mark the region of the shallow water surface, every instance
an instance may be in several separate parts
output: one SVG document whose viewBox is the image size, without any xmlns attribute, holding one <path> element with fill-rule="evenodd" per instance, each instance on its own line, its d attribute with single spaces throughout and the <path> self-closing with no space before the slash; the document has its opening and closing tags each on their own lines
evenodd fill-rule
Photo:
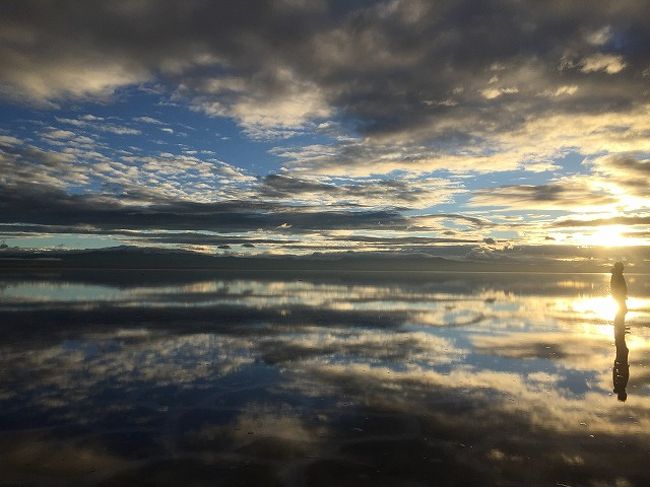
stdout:
<svg viewBox="0 0 650 487">
<path fill-rule="evenodd" d="M 607 295 L 609 275 L 378 273 L 239 274 L 99 271 L 55 274 L 0 274 L 0 485 L 535 485 L 650 486 L 650 276 L 629 275 L 629 312 L 615 324 L 616 306 Z"/>
</svg>

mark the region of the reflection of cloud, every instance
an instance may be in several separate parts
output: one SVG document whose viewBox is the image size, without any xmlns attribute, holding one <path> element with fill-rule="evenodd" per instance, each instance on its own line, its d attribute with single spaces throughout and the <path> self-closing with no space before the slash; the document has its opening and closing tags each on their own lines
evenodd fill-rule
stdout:
<svg viewBox="0 0 650 487">
<path fill-rule="evenodd" d="M 331 330 L 324 332 L 321 328 L 307 327 L 292 331 L 290 340 L 284 337 L 263 339 L 259 347 L 265 360 L 273 363 L 290 364 L 307 360 L 330 360 L 334 363 L 341 361 L 356 361 L 361 356 L 367 363 L 376 365 L 388 362 L 414 362 L 425 363 L 431 366 L 454 363 L 461 360 L 465 351 L 457 348 L 448 340 L 422 332 L 392 331 L 387 333 L 374 330 L 351 331 L 347 330 Z"/>
<path fill-rule="evenodd" d="M 638 396 L 635 401 L 634 412 L 638 421 L 621 424 L 614 422 L 610 418 L 624 418 L 626 413 L 617 409 L 617 405 L 604 391 L 588 392 L 583 395 L 573 394 L 557 385 L 563 379 L 561 371 L 557 377 L 541 377 L 537 373 L 528 378 L 520 373 L 482 370 L 469 366 L 459 367 L 446 374 L 415 365 L 399 370 L 382 367 L 372 367 L 365 363 L 343 364 L 322 363 L 311 359 L 301 367 L 294 367 L 295 380 L 287 383 L 287 387 L 297 389 L 309 395 L 343 395 L 364 404 L 371 404 L 411 414 L 424 414 L 431 407 L 425 402 L 414 401 L 413 397 L 427 397 L 427 392 L 434 390 L 451 401 L 456 401 L 468 408 L 461 418 L 455 412 L 435 411 L 447 421 L 454 423 L 472 423 L 480 418 L 486 431 L 497 427 L 502 417 L 511 415 L 525 421 L 529 428 L 539 427 L 563 434 L 577 434 L 584 431 L 582 424 L 589 424 L 589 433 L 620 434 L 643 434 L 643 425 L 650 421 L 650 396 Z M 597 373 L 611 381 L 611 363 Z"/>
<path fill-rule="evenodd" d="M 608 364 L 611 338 L 609 340 L 604 336 L 591 336 L 584 334 L 576 334 L 567 336 L 566 332 L 529 332 L 527 333 L 514 333 L 492 336 L 477 336 L 471 339 L 475 351 L 482 353 L 512 358 L 525 359 L 539 358 L 555 360 L 562 367 L 577 370 L 600 370 Z"/>
<path fill-rule="evenodd" d="M 229 279 L 196 281 L 180 275 L 179 281 L 133 284 L 110 296 L 114 303 L 100 301 L 106 287 L 89 291 L 79 330 L 73 326 L 75 311 L 67 311 L 64 335 L 25 333 L 0 349 L 0 383 L 8 385 L 13 394 L 1 396 L 3 416 L 17 424 L 75 425 L 70 437 L 102 427 L 102 433 L 80 442 L 93 451 L 105 442 L 114 462 L 133 459 L 104 430 L 119 422 L 120 434 L 149 431 L 150 425 L 178 454 L 197 455 L 205 461 L 284 461 L 317 462 L 343 457 L 370 462 L 380 461 L 385 442 L 415 443 L 415 465 L 423 465 L 422 452 L 434 445 L 450 453 L 452 463 L 464 458 L 480 470 L 496 462 L 506 470 L 534 455 L 542 455 L 555 468 L 598 465 L 602 452 L 619 457 L 602 442 L 625 440 L 628 452 L 645 452 L 650 421 L 650 395 L 634 361 L 646 363 L 650 348 L 646 328 L 634 326 L 628 341 L 631 363 L 630 396 L 624 410 L 608 394 L 611 389 L 612 331 L 599 313 L 601 276 L 573 276 L 476 274 L 471 276 L 412 275 L 342 281 L 336 276 L 298 280 Z M 630 307 L 642 320 L 650 308 L 642 296 Z M 589 449 L 576 447 L 591 434 L 597 438 Z M 468 326 L 452 326 L 464 318 L 484 317 Z M 16 321 L 29 315 L 28 307 L 10 313 Z M 51 302 L 65 304 L 67 296 L 51 293 Z M 99 457 L 97 467 L 109 471 L 113 465 Z M 74 453 L 93 462 L 95 457 L 76 448 Z M 45 321 L 45 328 L 56 328 L 56 321 Z M 242 315 L 231 314 L 236 303 Z"/>
<path fill-rule="evenodd" d="M 212 334 L 171 337 L 151 335 L 140 330 L 135 333 L 127 333 L 122 330 L 111 336 L 92 335 L 76 344 L 72 349 L 64 345 L 26 351 L 5 349 L 2 357 L 4 379 L 13 385 L 15 393 L 27 395 L 34 406 L 58 410 L 65 407 L 71 407 L 80 401 L 98 402 L 104 387 L 118 391 L 127 391 L 144 383 L 149 389 L 169 386 L 180 387 L 197 387 L 202 380 L 214 380 L 233 373 L 253 360 L 250 354 L 250 345 L 244 338 L 216 336 Z M 20 372 L 8 364 L 18 362 L 33 375 L 32 382 L 22 382 Z M 102 353 L 95 353 L 95 347 L 101 347 Z"/>
<path fill-rule="evenodd" d="M 75 445 L 70 442 L 34 435 L 33 439 L 3 440 L 1 444 L 3 452 L 0 462 L 0 469 L 3 473 L 3 483 L 19 485 L 27 478 L 47 478 L 49 482 L 58 485 L 69 484 L 72 479 L 79 481 L 95 472 L 120 470 L 128 465 L 127 460 L 103 451 L 101 447 L 91 448 Z"/>
<path fill-rule="evenodd" d="M 237 443 L 242 444 L 250 443 L 260 437 L 270 437 L 289 442 L 306 443 L 317 440 L 304 424 L 298 413 L 288 406 L 278 408 L 267 405 L 254 404 L 249 404 L 236 419 L 234 429 L 231 433 Z M 204 429 L 201 434 L 206 434 Z"/>
</svg>

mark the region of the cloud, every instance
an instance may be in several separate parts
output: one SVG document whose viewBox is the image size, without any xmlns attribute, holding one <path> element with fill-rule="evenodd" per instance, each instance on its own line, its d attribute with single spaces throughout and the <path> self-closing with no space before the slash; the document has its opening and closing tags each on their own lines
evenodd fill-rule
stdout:
<svg viewBox="0 0 650 487">
<path fill-rule="evenodd" d="M 587 33 L 585 37 L 588 43 L 599 46 L 604 44 L 608 42 L 613 36 L 613 32 L 611 26 L 607 25 L 599 29 L 594 30 L 588 33 Z"/>
<path fill-rule="evenodd" d="M 23 142 L 19 139 L 13 136 L 0 134 L 0 146 L 4 146 L 7 147 L 17 145 Z"/>
<path fill-rule="evenodd" d="M 497 98 L 503 95 L 511 94 L 515 94 L 519 92 L 518 88 L 513 87 L 509 88 L 488 88 L 481 91 L 482 96 L 487 99 L 490 100 Z"/>
<path fill-rule="evenodd" d="M 46 138 L 58 140 L 59 139 L 69 139 L 75 136 L 75 133 L 70 131 L 57 129 L 52 129 L 42 135 Z"/>
<path fill-rule="evenodd" d="M 596 174 L 600 175 L 615 189 L 620 193 L 624 194 L 629 199 L 633 194 L 639 198 L 634 203 L 638 208 L 649 205 L 647 197 L 650 189 L 650 159 L 642 159 L 638 154 L 632 153 L 620 153 L 599 157 L 592 160 L 588 160 L 584 163 L 592 168 Z"/>
<path fill-rule="evenodd" d="M 77 58 L 69 51 L 69 57 L 58 57 L 47 60 L 43 58 L 36 60 L 32 59 L 25 53 L 19 53 L 4 47 L 0 53 L 3 60 L 11 65 L 11 69 L 4 69 L 0 76 L 0 94 L 15 100 L 32 102 L 41 106 L 58 107 L 59 100 L 93 98 L 107 99 L 120 87 L 149 80 L 149 74 L 140 67 L 129 63 L 109 62 L 102 61 L 100 54 L 83 53 Z"/>
<path fill-rule="evenodd" d="M 470 206 L 499 206 L 511 208 L 548 209 L 564 208 L 581 210 L 590 209 L 594 211 L 616 204 L 618 199 L 614 196 L 605 192 L 596 192 L 584 180 L 567 178 L 557 182 L 540 185 L 517 185 L 486 189 L 481 189 L 474 192 L 469 202 Z"/>
<path fill-rule="evenodd" d="M 228 245 L 252 245 L 256 252 L 295 252 L 349 250 L 414 250 L 432 245 L 473 243 L 477 241 L 471 234 L 462 238 L 442 234 L 448 221 L 462 221 L 474 226 L 486 224 L 481 218 L 446 213 L 409 217 L 402 212 L 448 201 L 463 190 L 461 184 L 441 178 L 403 176 L 401 180 L 366 178 L 298 178 L 285 173 L 256 178 L 239 168 L 213 158 L 205 160 L 193 155 L 178 155 L 164 152 L 154 155 L 117 154 L 88 138 L 86 145 L 77 143 L 80 137 L 75 132 L 51 128 L 42 137 L 57 144 L 56 149 L 45 150 L 20 140 L 0 152 L 3 175 L 0 184 L 0 220 L 10 224 L 2 229 L 4 238 L 53 238 L 74 235 L 103 235 L 129 244 L 175 246 L 205 251 Z M 417 227 L 424 235 L 415 239 L 408 234 L 386 236 L 386 230 L 406 232 Z M 75 118 L 86 131 L 97 121 L 93 115 Z M 379 232 L 343 237 L 342 233 L 350 231 Z"/>
<path fill-rule="evenodd" d="M 225 199 L 235 193 L 238 198 L 245 198 L 247 194 L 244 185 L 255 180 L 238 168 L 216 159 L 205 160 L 194 156 L 165 153 L 147 156 L 104 154 L 106 147 L 95 143 L 92 138 L 77 136 L 72 131 L 51 130 L 43 135 L 49 144 L 56 143 L 58 150 L 45 150 L 25 142 L 0 150 L 0 165 L 4 173 L 0 186 L 9 191 L 5 198 L 19 200 L 33 191 L 44 197 L 49 194 L 56 199 L 95 201 L 99 207 L 102 201 L 108 206 L 127 204 L 143 205 L 174 200 L 212 201 Z M 78 198 L 69 194 L 70 188 L 75 188 Z M 42 206 L 47 207 L 49 202 L 43 199 Z M 17 215 L 9 220 L 16 221 Z M 13 194 L 22 191 L 27 194 Z"/>
<path fill-rule="evenodd" d="M 164 235 L 128 233 L 148 229 L 236 233 L 265 231 L 277 234 L 311 234 L 302 244 L 315 249 L 342 242 L 323 233 L 332 230 L 405 230 L 417 227 L 424 232 L 444 230 L 443 221 L 457 220 L 483 226 L 486 222 L 480 218 L 445 213 L 405 217 L 402 211 L 425 208 L 450 201 L 454 195 L 464 191 L 460 183 L 441 178 L 404 176 L 401 180 L 366 178 L 300 178 L 284 173 L 257 178 L 237 167 L 216 159 L 162 152 L 156 155 L 144 155 L 105 153 L 106 147 L 88 138 L 86 145 L 77 143 L 80 137 L 72 131 L 49 129 L 43 138 L 57 142 L 57 149 L 47 151 L 20 140 L 0 152 L 3 177 L 0 181 L 0 221 L 15 224 L 48 225 L 52 227 L 23 227 L 22 234 L 101 233 L 133 242 L 188 245 L 224 245 L 237 242 L 237 238 L 211 235 Z M 387 246 L 451 242 L 472 242 L 474 238 L 460 239 L 437 235 L 418 240 L 377 238 L 376 244 Z M 250 242 L 287 246 L 286 235 L 280 239 L 258 237 Z M 97 123 L 88 116 L 76 119 L 84 124 Z M 347 243 L 363 244 L 363 238 L 351 239 Z"/>
<path fill-rule="evenodd" d="M 100 126 L 100 130 L 111 133 L 119 135 L 139 135 L 142 133 L 140 130 L 127 127 L 118 126 L 107 124 L 103 124 Z"/>
<path fill-rule="evenodd" d="M 440 213 L 436 214 L 417 215 L 410 218 L 415 228 L 425 228 L 441 220 L 451 220 L 460 223 L 465 223 L 475 227 L 487 227 L 495 225 L 490 220 L 480 217 L 460 214 L 448 213 Z"/>
<path fill-rule="evenodd" d="M 619 216 L 606 218 L 586 219 L 561 219 L 555 222 L 553 226 L 562 227 L 574 227 L 591 226 L 595 227 L 607 225 L 614 225 L 618 224 L 627 225 L 650 225 L 650 215 L 639 215 L 637 216 Z"/>
<path fill-rule="evenodd" d="M 626 65 L 621 55 L 602 54 L 598 53 L 585 58 L 580 62 L 582 72 L 588 73 L 600 71 L 604 71 L 608 74 L 614 74 L 618 73 L 624 69 Z"/>
<path fill-rule="evenodd" d="M 431 127 L 458 123 L 459 131 L 466 135 L 482 131 L 479 119 L 488 120 L 492 130 L 506 130 L 523 122 L 512 109 L 542 116 L 550 111 L 573 113 L 609 109 L 612 95 L 630 107 L 642 91 L 638 75 L 644 68 L 636 62 L 647 57 L 643 2 L 629 1 L 615 11 L 603 5 L 563 7 L 555 1 L 547 8 L 494 1 L 477 10 L 470 1 L 441 2 L 434 6 L 412 1 L 351 4 L 341 9 L 322 2 L 296 3 L 291 9 L 269 1 L 217 6 L 194 0 L 160 9 L 145 1 L 135 10 L 125 1 L 115 1 L 99 6 L 73 6 L 74 14 L 67 14 L 67 5 L 23 2 L 4 17 L 1 82 L 7 95 L 49 104 L 70 97 L 106 96 L 119 88 L 154 80 L 198 110 L 211 115 L 233 117 L 252 137 L 286 136 L 326 117 L 342 118 L 358 132 L 372 137 L 411 132 L 423 127 L 432 137 Z M 540 105 L 534 94 L 572 84 L 589 95 L 589 109 L 579 104 Z M 620 52 L 593 53 L 594 46 L 602 46 L 617 34 L 617 25 L 626 25 L 626 42 L 616 46 Z M 557 72 L 557 63 L 565 55 L 574 57 L 582 72 Z M 583 75 L 599 71 L 618 74 L 619 81 L 587 79 Z M 486 101 L 481 92 L 496 73 L 503 84 L 488 90 Z M 481 113 L 472 124 L 462 123 L 473 110 Z M 142 21 L 148 24 L 146 37 L 133 26 Z M 83 42 L 72 42 L 66 33 L 75 31 Z M 608 96 L 596 97 L 606 85 Z M 517 90 L 516 97 L 504 96 Z"/>
<path fill-rule="evenodd" d="M 339 228 L 387 228 L 406 225 L 406 220 L 396 211 L 374 211 L 320 210 L 290 206 L 272 202 L 225 201 L 208 203 L 174 199 L 173 195 L 185 190 L 175 190 L 171 187 L 160 189 L 124 185 L 123 192 L 115 191 L 109 194 L 69 195 L 61 189 L 63 181 L 57 178 L 56 165 L 53 170 L 42 174 L 42 180 L 51 183 L 51 188 L 32 184 L 33 175 L 26 167 L 22 181 L 14 180 L 11 184 L 12 192 L 5 191 L 0 197 L 0 220 L 7 222 L 15 222 L 70 225 L 77 223 L 109 228 L 134 228 L 195 229 L 226 231 L 246 231 L 261 228 L 274 229 L 283 224 L 291 225 L 292 231 L 317 230 Z M 79 173 L 67 175 L 65 180 L 84 183 L 88 175 L 80 167 Z M 160 166 L 156 165 L 151 169 L 156 174 Z"/>
<path fill-rule="evenodd" d="M 477 151 L 470 150 L 463 154 L 446 153 L 421 145 L 416 146 L 397 141 L 393 143 L 384 143 L 365 140 L 353 140 L 327 145 L 311 145 L 300 147 L 276 147 L 271 152 L 285 160 L 285 169 L 297 174 L 316 174 L 335 177 L 343 177 L 347 176 L 364 177 L 375 175 L 389 175 L 397 171 L 403 171 L 416 175 L 428 173 L 438 170 L 444 170 L 457 174 L 472 172 L 493 172 L 515 170 L 525 156 L 521 155 L 487 154 Z M 456 134 L 450 133 L 449 137 L 453 139 Z"/>
<path fill-rule="evenodd" d="M 349 242 L 361 242 L 384 246 L 394 246 L 403 247 L 406 245 L 420 246 L 424 248 L 431 245 L 445 243 L 455 243 L 459 244 L 478 243 L 480 240 L 468 238 L 431 237 L 403 237 L 387 236 L 383 237 L 375 236 L 358 236 L 353 235 L 342 237 L 333 237 L 331 240 Z"/>
<path fill-rule="evenodd" d="M 558 87 L 553 94 L 553 96 L 573 95 L 574 94 L 578 91 L 578 86 L 576 85 L 564 85 L 559 87 Z"/>
<path fill-rule="evenodd" d="M 136 117 L 133 119 L 134 121 L 144 123 L 157 125 L 161 125 L 162 123 L 161 121 L 155 118 L 148 116 L 139 116 L 141 117 Z"/>
<path fill-rule="evenodd" d="M 3 152 L 3 189 L 24 194 L 2 196 L 31 208 L 26 223 L 37 218 L 35 195 L 53 198 L 52 209 L 63 204 L 72 215 L 76 204 L 84 222 L 98 222 L 102 206 L 118 223 L 132 210 L 133 221 L 141 221 L 149 209 L 160 224 L 164 215 L 188 214 L 186 231 L 206 222 L 207 228 L 277 228 L 286 223 L 296 229 L 327 232 L 353 220 L 361 228 L 379 230 L 380 219 L 371 224 L 373 211 L 385 211 L 391 228 L 422 230 L 414 211 L 430 213 L 433 206 L 455 203 L 459 208 L 439 212 L 470 215 L 466 210 L 495 205 L 505 212 L 529 210 L 528 221 L 507 227 L 501 220 L 493 231 L 545 236 L 541 227 L 552 220 L 538 211 L 628 211 L 647 207 L 646 160 L 650 145 L 650 105 L 647 94 L 650 36 L 646 25 L 647 7 L 642 1 L 627 0 L 618 6 L 571 4 L 558 0 L 539 5 L 491 0 L 479 8 L 470 0 L 428 3 L 414 0 L 350 3 L 243 1 L 227 5 L 195 0 L 161 6 L 149 1 L 47 2 L 24 0 L 7 11 L 0 24 L 0 96 L 13 102 L 66 108 L 37 129 L 41 139 L 19 142 L 20 127 L 0 136 Z M 109 103 L 144 93 L 162 106 L 193 110 L 208 117 L 225 117 L 238 126 L 245 137 L 265 141 L 275 138 L 269 164 L 259 176 L 222 161 L 217 154 L 185 153 L 167 133 L 180 131 L 147 114 L 121 120 L 108 114 Z M 427 238 L 453 238 L 461 222 L 432 217 Z M 235 214 L 253 198 L 261 199 L 239 227 L 227 222 L 218 205 L 230 204 Z M 156 127 L 166 152 L 158 153 L 135 147 L 143 131 Z M 101 116 L 79 111 L 78 102 L 101 101 Z M 590 161 L 571 174 L 570 154 Z M 197 213 L 214 211 L 220 215 L 213 223 Z M 118 150 L 111 134 L 133 146 Z M 311 211 L 322 228 L 303 223 Z M 501 237 L 471 233 L 467 240 Z M 463 204 L 468 186 L 473 190 L 468 207 Z M 170 226 L 180 230 L 179 216 L 172 216 Z M 52 223 L 70 221 L 59 212 Z M 276 210 L 288 214 L 288 219 L 269 214 Z M 494 173 L 494 179 L 473 177 Z"/>
<path fill-rule="evenodd" d="M 272 174 L 265 177 L 259 190 L 261 197 L 298 202 L 318 202 L 330 206 L 353 207 L 389 207 L 409 209 L 424 208 L 451 200 L 452 196 L 463 191 L 459 184 L 440 178 L 425 177 L 421 178 L 406 177 L 400 180 L 363 178 L 336 180 L 309 180 L 278 174 Z"/>
<path fill-rule="evenodd" d="M 310 120 L 326 118 L 332 113 L 319 87 L 315 84 L 300 80 L 287 67 L 268 70 L 257 75 L 256 79 L 250 80 L 246 78 L 221 78 L 201 80 L 195 90 L 198 94 L 187 94 L 194 109 L 215 116 L 227 116 L 237 120 L 249 136 L 255 139 L 274 138 L 282 138 L 294 135 L 303 129 Z M 188 89 L 185 84 L 176 96 L 184 96 Z"/>
<path fill-rule="evenodd" d="M 91 128 L 98 131 L 112 133 L 118 135 L 140 135 L 142 131 L 127 126 L 119 125 L 107 122 L 102 118 L 91 115 L 86 115 L 75 119 L 60 117 L 56 117 L 56 120 L 63 124 L 76 126 L 82 128 Z"/>
</svg>

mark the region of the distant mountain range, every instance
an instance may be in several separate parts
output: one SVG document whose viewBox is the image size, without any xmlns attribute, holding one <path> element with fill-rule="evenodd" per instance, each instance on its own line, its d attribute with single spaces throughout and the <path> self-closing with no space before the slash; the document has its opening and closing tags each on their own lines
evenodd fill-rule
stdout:
<svg viewBox="0 0 650 487">
<path fill-rule="evenodd" d="M 197 270 L 206 269 L 236 271 L 298 271 L 303 270 L 326 271 L 444 271 L 581 272 L 605 272 L 609 269 L 606 263 L 590 261 L 571 262 L 546 260 L 540 261 L 510 259 L 506 257 L 490 260 L 455 260 L 422 254 L 369 253 L 315 254 L 308 256 L 233 256 L 215 255 L 179 250 L 123 246 L 94 250 L 72 250 L 34 251 L 7 249 L 0 250 L 0 270 L 91 269 L 126 269 Z M 637 273 L 649 270 L 636 268 Z"/>
</svg>

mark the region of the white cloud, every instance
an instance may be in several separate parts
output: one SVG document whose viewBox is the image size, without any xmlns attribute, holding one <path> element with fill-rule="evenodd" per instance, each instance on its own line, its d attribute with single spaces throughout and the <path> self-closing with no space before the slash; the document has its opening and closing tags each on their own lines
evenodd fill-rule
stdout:
<svg viewBox="0 0 650 487">
<path fill-rule="evenodd" d="M 56 129 L 52 129 L 42 135 L 46 138 L 59 140 L 60 139 L 69 139 L 75 136 L 74 132 L 64 130 Z"/>
<path fill-rule="evenodd" d="M 514 87 L 507 88 L 488 88 L 481 91 L 482 96 L 487 99 L 494 99 L 499 97 L 505 94 L 514 94 L 519 92 L 518 88 Z"/>
<path fill-rule="evenodd" d="M 0 71 L 0 93 L 11 98 L 30 101 L 37 104 L 56 106 L 61 99 L 75 98 L 79 99 L 90 98 L 107 98 L 113 94 L 115 90 L 121 87 L 143 82 L 149 80 L 149 74 L 141 67 L 120 63 L 113 60 L 80 58 L 58 59 L 34 59 L 24 54 L 5 50 L 2 54 L 5 63 L 11 63 L 14 69 Z"/>
<path fill-rule="evenodd" d="M 621 71 L 626 67 L 626 63 L 624 61 L 623 56 L 619 55 L 605 54 L 599 53 L 584 58 L 580 63 L 582 72 L 588 73 L 600 71 L 604 71 L 608 74 L 615 74 Z"/>
<path fill-rule="evenodd" d="M 159 120 L 155 118 L 148 116 L 142 116 L 140 117 L 136 117 L 132 120 L 143 123 L 159 125 L 163 123 Z"/>
<path fill-rule="evenodd" d="M 564 85 L 557 88 L 554 93 L 554 96 L 572 95 L 576 93 L 578 89 L 578 85 Z"/>
<path fill-rule="evenodd" d="M 91 128 L 101 132 L 112 133 L 118 135 L 139 135 L 142 133 L 140 130 L 121 125 L 105 122 L 104 118 L 91 115 L 85 115 L 75 119 L 60 117 L 56 117 L 56 120 L 62 123 L 83 128 Z"/>
<path fill-rule="evenodd" d="M 307 124 L 314 119 L 325 118 L 333 113 L 325 98 L 323 90 L 315 84 L 302 80 L 288 68 L 277 68 L 268 74 L 277 88 L 273 93 L 268 93 L 264 90 L 255 90 L 254 81 L 236 77 L 214 78 L 196 87 L 199 94 L 192 96 L 192 104 L 195 109 L 213 116 L 225 116 L 234 118 L 252 138 L 265 139 L 290 137 L 303 130 Z M 178 96 L 182 96 L 184 90 L 180 89 Z"/>
<path fill-rule="evenodd" d="M 104 124 L 106 125 L 101 125 L 97 127 L 99 130 L 119 135 L 139 135 L 142 133 L 140 130 L 131 128 L 130 127 L 120 126 L 109 124 Z"/>
<path fill-rule="evenodd" d="M 17 145 L 21 143 L 21 140 L 15 137 L 7 135 L 4 135 L 0 134 L 0 146 L 10 146 Z"/>
</svg>

